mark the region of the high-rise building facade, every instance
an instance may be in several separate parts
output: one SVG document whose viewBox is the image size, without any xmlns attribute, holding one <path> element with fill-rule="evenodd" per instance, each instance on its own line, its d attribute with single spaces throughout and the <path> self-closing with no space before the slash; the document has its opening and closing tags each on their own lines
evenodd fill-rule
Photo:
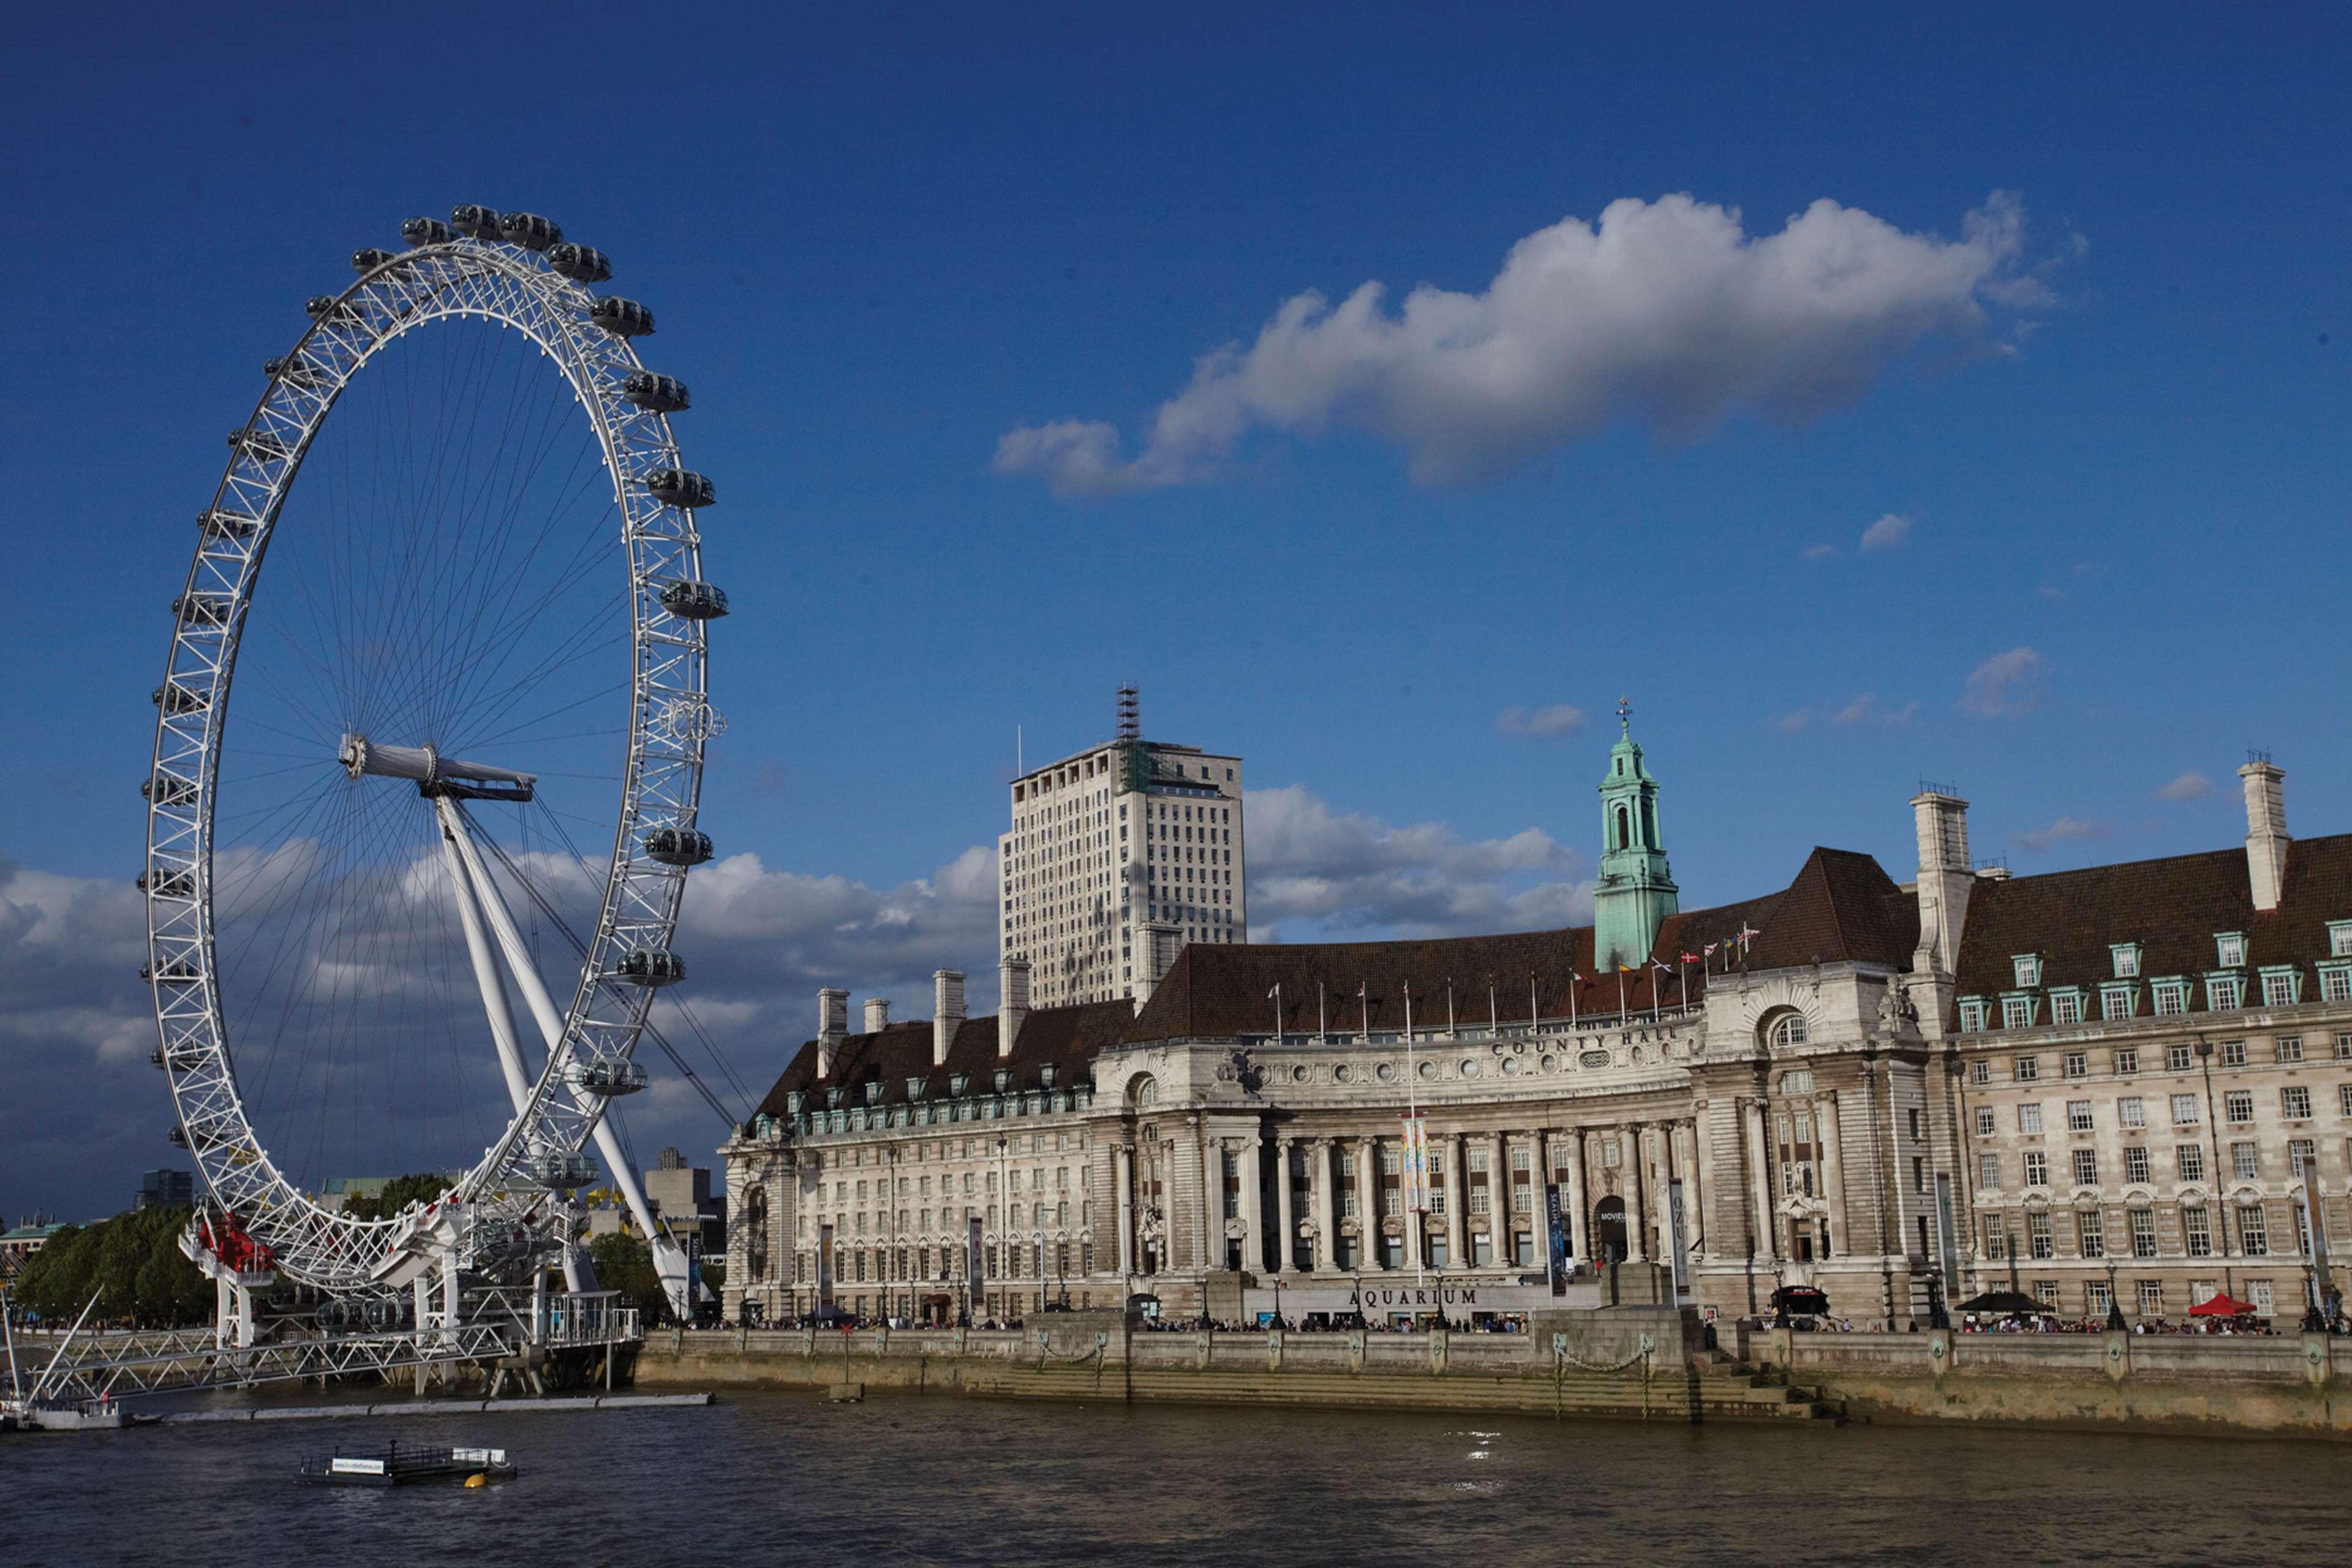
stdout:
<svg viewBox="0 0 2352 1568">
<path fill-rule="evenodd" d="M 1012 1005 L 1050 1006 L 1145 997 L 1187 943 L 1241 943 L 1247 933 L 1242 759 L 1141 738 L 1136 689 L 1121 689 L 1117 739 L 1024 773 L 1009 785 L 1010 827 L 1000 839 L 1000 956 L 1012 988 L 1028 987 Z"/>
</svg>

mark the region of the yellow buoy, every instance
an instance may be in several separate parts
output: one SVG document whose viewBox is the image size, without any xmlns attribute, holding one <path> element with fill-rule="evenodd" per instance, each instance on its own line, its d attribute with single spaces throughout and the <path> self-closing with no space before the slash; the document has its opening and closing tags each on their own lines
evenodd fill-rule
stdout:
<svg viewBox="0 0 2352 1568">
<path fill-rule="evenodd" d="M 487 1487 L 488 1478 L 485 1473 L 475 1473 L 467 1477 L 464 1484 L 467 1489 L 476 1489 Z"/>
</svg>

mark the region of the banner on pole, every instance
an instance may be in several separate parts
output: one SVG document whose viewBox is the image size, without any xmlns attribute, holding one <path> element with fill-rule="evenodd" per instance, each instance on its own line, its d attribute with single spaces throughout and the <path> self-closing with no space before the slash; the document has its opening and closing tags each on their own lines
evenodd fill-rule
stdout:
<svg viewBox="0 0 2352 1568">
<path fill-rule="evenodd" d="M 1402 1204 L 1407 1213 L 1426 1214 L 1431 1206 L 1425 1122 L 1420 1113 L 1412 1112 L 1403 1118 L 1402 1159 Z"/>
<path fill-rule="evenodd" d="M 984 1262 L 982 1219 L 975 1215 L 969 1219 L 967 1240 L 966 1273 L 969 1283 L 968 1292 L 975 1316 L 979 1313 L 987 1281 Z"/>
<path fill-rule="evenodd" d="M 1556 1296 L 1564 1295 L 1569 1274 L 1568 1248 L 1569 1236 L 1559 1184 L 1556 1182 L 1547 1184 L 1545 1189 L 1545 1206 L 1548 1232 L 1548 1277 L 1551 1293 Z"/>
<path fill-rule="evenodd" d="M 1685 1184 L 1676 1178 L 1667 1184 L 1667 1215 L 1672 1272 L 1675 1289 L 1678 1297 L 1689 1294 L 1688 1258 L 1684 1194 Z"/>
<path fill-rule="evenodd" d="M 835 1264 L 834 1226 L 824 1222 L 820 1226 L 817 1268 L 818 1302 L 820 1309 L 832 1307 L 835 1303 Z"/>
</svg>

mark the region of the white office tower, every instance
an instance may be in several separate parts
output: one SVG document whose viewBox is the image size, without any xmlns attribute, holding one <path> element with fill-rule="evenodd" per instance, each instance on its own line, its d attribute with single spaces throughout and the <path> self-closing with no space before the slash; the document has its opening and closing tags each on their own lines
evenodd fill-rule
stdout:
<svg viewBox="0 0 2352 1568">
<path fill-rule="evenodd" d="M 1024 773 L 1010 784 L 1011 829 L 999 840 L 1003 900 L 1000 956 L 1030 963 L 1034 1007 L 1145 997 L 1188 942 L 1235 943 L 1246 940 L 1246 915 L 1241 760 L 1188 746 L 1146 742 L 1140 736 L 1138 692 L 1132 685 L 1119 689 L 1118 738 Z"/>
</svg>

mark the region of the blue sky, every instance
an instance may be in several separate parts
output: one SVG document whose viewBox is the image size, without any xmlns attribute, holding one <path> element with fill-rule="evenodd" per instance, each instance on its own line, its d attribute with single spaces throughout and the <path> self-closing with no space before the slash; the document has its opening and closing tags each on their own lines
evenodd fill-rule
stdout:
<svg viewBox="0 0 2352 1568">
<path fill-rule="evenodd" d="M 1978 849 L 2025 871 L 2215 847 L 2243 835 L 2232 772 L 2251 742 L 2276 751 L 2296 832 L 2352 828 L 2342 616 L 2347 485 L 2347 20 L 2338 9 L 2078 8 L 1896 18 L 1868 7 L 1753 19 L 1745 8 L 1309 11 L 1193 7 L 655 13 L 645 8 L 42 12 L 17 25 L 2 120 L 17 605 L 7 621 L 0 906 L 17 977 L 0 1046 L 25 1093 L 0 1115 L 0 1208 L 110 1209 L 128 1173 L 169 1157 L 119 895 L 138 867 L 148 706 L 196 510 L 306 296 L 344 285 L 348 252 L 460 200 L 545 212 L 616 259 L 614 286 L 660 312 L 646 357 L 694 384 L 686 450 L 722 487 L 708 560 L 732 596 L 713 678 L 733 727 L 713 756 L 705 819 L 735 862 L 688 919 L 723 963 L 708 1006 L 744 1079 L 765 1079 L 825 980 L 907 997 L 937 964 L 991 967 L 985 873 L 1019 724 L 1033 759 L 1101 738 L 1118 681 L 1139 681 L 1150 733 L 1242 752 L 1258 789 L 1252 910 L 1267 935 L 1454 929 L 1572 918 L 1588 876 L 1609 704 L 1632 697 L 1686 902 L 1777 887 L 1816 841 L 1868 850 L 1908 874 L 1908 796 L 1925 776 L 1968 794 Z M 1515 410 L 1450 389 L 1446 359 L 1381 330 L 1423 283 L 1479 301 L 1522 239 L 1679 194 L 1738 214 L 1729 279 L 1818 201 L 1886 253 L 1854 265 L 1895 300 L 1857 336 L 1759 309 L 1759 370 L 1639 276 L 1538 319 L 1529 347 L 1560 405 Z M 1128 460 L 1203 355 L 1251 344 L 1286 300 L 1385 286 L 1369 337 L 1318 345 L 1391 355 L 1371 372 L 1240 360 L 1267 383 L 1234 435 L 1156 476 L 1056 496 L 1044 467 L 997 460 L 1007 435 L 1063 421 L 1108 425 Z M 1978 269 L 1943 278 L 1987 210 L 2015 226 Z M 656 1097 L 638 1142 L 715 1134 Z M 1633 345 L 1594 351 L 1580 334 L 1597 317 L 1641 324 Z M 1688 328 L 1665 393 L 1649 347 Z"/>
</svg>

